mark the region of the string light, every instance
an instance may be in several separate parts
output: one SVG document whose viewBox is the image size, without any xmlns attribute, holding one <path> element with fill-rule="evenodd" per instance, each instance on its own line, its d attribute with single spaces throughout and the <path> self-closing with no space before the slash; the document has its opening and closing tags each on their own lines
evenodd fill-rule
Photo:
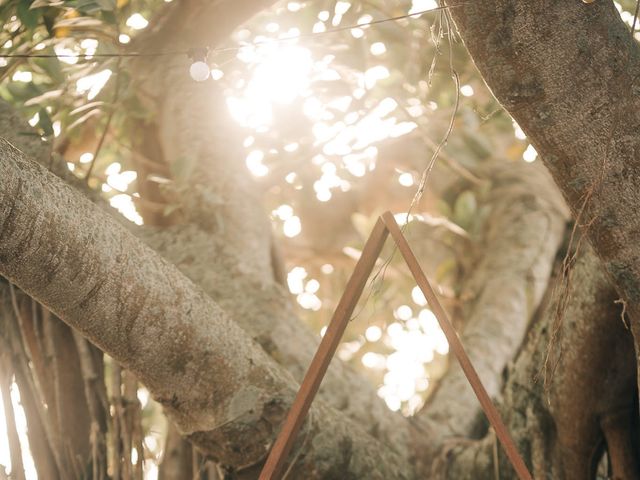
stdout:
<svg viewBox="0 0 640 480">
<path fill-rule="evenodd" d="M 191 49 L 188 54 L 193 61 L 190 67 L 189 72 L 192 79 L 198 82 L 204 82 L 209 78 L 210 74 L 210 70 L 209 66 L 206 61 L 208 53 L 208 48 L 202 49 Z"/>
<path fill-rule="evenodd" d="M 208 79 L 210 75 L 209 67 L 205 62 L 201 61 L 195 61 L 190 67 L 189 72 L 192 79 L 198 82 L 202 82 Z"/>
</svg>

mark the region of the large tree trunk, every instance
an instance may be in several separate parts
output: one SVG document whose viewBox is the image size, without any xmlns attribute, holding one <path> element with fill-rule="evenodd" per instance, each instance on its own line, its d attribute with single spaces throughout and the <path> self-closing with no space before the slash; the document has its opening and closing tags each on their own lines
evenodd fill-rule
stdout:
<svg viewBox="0 0 640 480">
<path fill-rule="evenodd" d="M 640 251 L 637 240 L 640 229 L 640 157 L 639 153 L 640 103 L 638 84 L 640 76 L 640 51 L 628 28 L 622 21 L 612 2 L 608 0 L 589 2 L 554 0 L 531 2 L 520 0 L 503 0 L 495 2 L 465 2 L 453 0 L 447 3 L 473 60 L 496 97 L 512 115 L 528 136 L 555 179 L 581 228 L 585 232 L 625 301 L 635 336 L 640 336 Z"/>
<path fill-rule="evenodd" d="M 620 316 L 621 308 L 615 305 L 616 293 L 592 251 L 586 247 L 574 269 L 574 282 L 566 294 L 571 298 L 560 324 L 555 315 L 560 297 L 552 298 L 549 289 L 546 307 L 541 309 L 515 364 L 509 370 L 509 378 L 503 393 L 503 410 L 507 424 L 535 477 L 565 480 L 595 478 L 595 468 L 604 448 L 608 446 L 613 479 L 638 479 L 638 454 L 636 450 L 637 416 L 634 408 L 635 374 L 633 344 L 631 336 Z M 434 466 L 450 479 L 494 479 L 498 468 L 501 478 L 514 478 L 514 473 L 501 451 L 497 449 L 495 436 L 490 432 L 482 441 L 453 443 L 443 456 L 447 460 Z M 494 461 L 496 455 L 500 458 L 497 467 Z"/>
</svg>

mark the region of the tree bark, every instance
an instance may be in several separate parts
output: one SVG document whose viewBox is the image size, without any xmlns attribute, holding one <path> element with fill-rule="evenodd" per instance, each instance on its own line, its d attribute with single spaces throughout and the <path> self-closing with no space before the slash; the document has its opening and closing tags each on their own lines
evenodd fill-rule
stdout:
<svg viewBox="0 0 640 480">
<path fill-rule="evenodd" d="M 530 2 L 519 0 L 502 0 L 494 2 L 467 2 L 452 0 L 447 2 L 452 16 L 478 69 L 494 94 L 525 132 L 552 174 L 580 225 L 586 233 L 626 302 L 636 336 L 640 319 L 640 252 L 636 242 L 640 224 L 640 175 L 640 135 L 640 49 L 610 0 L 587 2 L 556 0 Z"/>
<path fill-rule="evenodd" d="M 491 212 L 484 224 L 483 232 L 477 241 L 476 248 L 480 257 L 462 281 L 462 324 L 459 329 L 464 346 L 489 395 L 496 398 L 503 388 L 505 368 L 515 357 L 548 286 L 553 263 L 564 236 L 568 212 L 564 203 L 544 166 L 527 164 L 508 165 L 501 162 L 486 169 L 484 176 L 492 180 L 492 188 L 483 206 Z M 421 455 L 430 463 L 438 456 L 443 448 L 461 439 L 476 438 L 482 433 L 485 419 L 477 399 L 457 361 L 451 358 L 449 368 L 427 404 L 418 416 L 432 426 L 432 430 L 436 435 L 426 445 L 428 450 Z"/>
<path fill-rule="evenodd" d="M 504 389 L 502 410 L 506 423 L 535 478 L 552 478 L 556 480 L 595 478 L 595 469 L 606 440 L 613 478 L 628 480 L 638 478 L 638 455 L 634 441 L 637 415 L 634 408 L 635 372 L 633 344 L 630 332 L 621 319 L 621 308 L 613 302 L 618 297 L 598 258 L 586 247 L 574 267 L 574 281 L 566 293 L 570 299 L 562 321 L 558 322 L 556 316 L 558 297 L 552 298 L 553 283 L 547 293 L 548 300 L 540 312 L 513 367 L 509 369 L 508 381 Z M 452 479 L 490 480 L 496 478 L 496 468 L 501 478 L 514 478 L 515 474 L 491 432 L 482 440 L 453 442 L 434 466 L 438 473 Z"/>
<path fill-rule="evenodd" d="M 0 263 L 0 273 L 45 305 L 135 374 L 149 389 L 184 433 L 204 451 L 234 468 L 246 467 L 262 460 L 285 415 L 297 389 L 295 382 L 284 372 L 212 301 L 198 288 L 108 216 L 40 166 L 28 160 L 6 141 L 0 141 Z M 299 457 L 293 471 L 313 471 L 318 478 L 340 471 L 356 478 L 411 477 L 411 470 L 404 458 L 408 453 L 408 445 L 385 445 L 370 436 L 357 425 L 320 402 L 316 402 L 301 438 L 313 439 L 305 448 L 305 455 Z"/>
</svg>

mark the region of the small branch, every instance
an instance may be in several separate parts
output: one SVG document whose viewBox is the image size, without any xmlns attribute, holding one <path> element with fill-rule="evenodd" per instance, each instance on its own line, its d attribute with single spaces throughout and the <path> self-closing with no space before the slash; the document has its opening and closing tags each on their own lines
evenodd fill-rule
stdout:
<svg viewBox="0 0 640 480">
<path fill-rule="evenodd" d="M 111 104 L 110 109 L 104 129 L 96 147 L 94 154 L 84 179 L 85 184 L 88 184 L 90 178 L 98 157 L 110 128 L 113 117 L 116 110 L 119 96 L 119 89 L 121 72 L 120 68 L 121 64 L 121 58 L 119 57 L 116 64 L 115 71 L 115 81 L 113 98 Z"/>
<path fill-rule="evenodd" d="M 122 434 L 122 395 L 121 391 L 122 379 L 122 371 L 120 366 L 116 361 L 112 361 L 111 384 L 111 404 L 114 408 L 114 412 L 111 418 L 112 432 L 111 436 L 112 440 L 112 453 L 111 466 L 113 470 L 112 477 L 113 480 L 119 480 L 124 479 L 122 470 L 123 464 L 123 445 L 121 436 Z"/>
<path fill-rule="evenodd" d="M 8 353 L 5 350 L 0 357 L 0 391 L 3 403 L 5 415 L 5 420 L 9 445 L 11 464 L 11 478 L 17 480 L 25 480 L 23 461 L 20 441 L 15 420 L 15 415 L 11 398 L 11 390 L 13 371 Z"/>
<path fill-rule="evenodd" d="M 125 370 L 124 375 L 124 415 L 127 428 L 127 432 L 130 449 L 129 455 L 131 455 L 131 450 L 136 449 L 137 453 L 137 461 L 134 465 L 131 460 L 132 475 L 132 480 L 142 480 L 143 476 L 142 465 L 144 460 L 143 437 L 141 421 L 141 406 L 137 396 L 138 384 L 137 380 L 131 372 Z"/>
<path fill-rule="evenodd" d="M 103 383 L 103 379 L 99 377 L 94 365 L 93 356 L 88 343 L 77 331 L 73 330 L 73 338 L 78 351 L 85 393 L 85 398 L 89 411 L 91 419 L 91 427 L 90 438 L 92 455 L 92 478 L 99 480 L 106 478 L 107 474 L 106 443 L 106 426 L 104 421 L 105 413 L 97 391 L 101 390 Z"/>
</svg>

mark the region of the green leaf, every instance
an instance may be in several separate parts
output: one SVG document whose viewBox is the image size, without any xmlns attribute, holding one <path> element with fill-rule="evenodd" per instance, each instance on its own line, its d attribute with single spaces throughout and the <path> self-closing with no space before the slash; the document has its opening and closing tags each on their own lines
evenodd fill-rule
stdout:
<svg viewBox="0 0 640 480">
<path fill-rule="evenodd" d="M 66 77 L 62 70 L 61 63 L 57 58 L 35 58 L 31 59 L 34 65 L 38 67 L 46 74 L 51 78 L 53 82 L 57 83 L 61 83 L 65 81 Z M 47 49 L 42 51 L 45 53 L 53 53 L 53 49 Z"/>
<path fill-rule="evenodd" d="M 41 108 L 39 111 L 39 122 L 38 124 L 43 131 L 46 136 L 51 136 L 54 134 L 52 122 L 50 116 L 45 108 Z"/>
<path fill-rule="evenodd" d="M 453 216 L 454 221 L 463 228 L 468 229 L 472 223 L 477 210 L 477 202 L 474 194 L 472 191 L 466 190 L 461 193 L 457 198 L 454 205 Z"/>
<path fill-rule="evenodd" d="M 69 0 L 64 3 L 70 6 L 83 13 L 90 14 L 94 14 L 103 11 L 111 12 L 116 10 L 116 4 L 115 0 Z"/>
<path fill-rule="evenodd" d="M 89 17 L 77 17 L 73 18 L 68 18 L 57 21 L 53 28 L 62 28 L 66 27 L 71 28 L 92 28 L 99 27 L 103 24 L 100 20 Z M 99 5 L 93 0 L 79 0 L 76 9 L 80 10 L 81 9 L 80 5 L 87 6 L 85 7 L 94 9 L 93 12 L 96 12 L 100 10 Z M 81 10 L 87 13 L 93 13 L 87 10 Z"/>
<path fill-rule="evenodd" d="M 71 1 L 66 1 L 65 4 L 84 14 L 91 14 L 99 12 L 101 10 L 100 6 L 96 0 L 73 0 Z M 58 23 L 57 27 L 61 26 Z"/>
<path fill-rule="evenodd" d="M 21 0 L 18 4 L 16 12 L 18 17 L 23 25 L 29 30 L 33 30 L 38 25 L 39 21 L 40 11 L 30 9 L 31 4 L 31 0 Z"/>
<path fill-rule="evenodd" d="M 49 36 L 53 38 L 55 36 L 54 27 L 55 22 L 56 18 L 55 9 L 50 9 L 43 17 L 44 24 L 46 29 Z"/>
<path fill-rule="evenodd" d="M 467 148 L 473 153 L 480 159 L 488 159 L 494 152 L 491 143 L 487 140 L 485 135 L 481 135 L 478 131 L 473 131 L 467 130 L 462 133 L 467 145 Z"/>
<path fill-rule="evenodd" d="M 63 5 L 65 3 L 61 0 L 34 0 L 31 4 L 29 8 L 32 10 L 34 9 L 48 7 L 59 7 Z M 55 16 L 55 11 L 54 14 Z"/>
</svg>

